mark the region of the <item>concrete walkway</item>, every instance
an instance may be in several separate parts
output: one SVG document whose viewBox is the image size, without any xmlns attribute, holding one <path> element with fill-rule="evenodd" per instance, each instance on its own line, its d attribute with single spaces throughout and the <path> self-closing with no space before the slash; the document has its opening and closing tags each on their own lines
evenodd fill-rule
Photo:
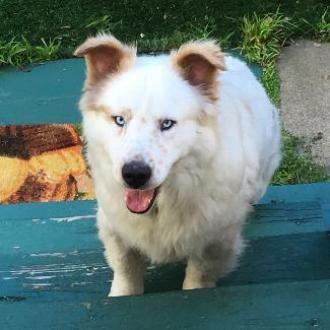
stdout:
<svg viewBox="0 0 330 330">
<path fill-rule="evenodd" d="M 306 138 L 307 144 L 311 146 L 312 153 L 316 161 L 325 166 L 330 170 L 330 44 L 319 44 L 312 41 L 301 40 L 283 50 L 279 62 L 279 69 L 281 81 L 281 112 L 284 128 L 298 136 Z"/>
</svg>

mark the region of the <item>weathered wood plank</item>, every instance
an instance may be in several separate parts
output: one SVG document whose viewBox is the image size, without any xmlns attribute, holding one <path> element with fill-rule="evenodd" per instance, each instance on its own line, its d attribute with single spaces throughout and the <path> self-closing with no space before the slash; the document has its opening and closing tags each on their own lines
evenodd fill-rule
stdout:
<svg viewBox="0 0 330 330">
<path fill-rule="evenodd" d="M 330 217 L 330 212 L 326 210 L 326 204 L 320 204 L 319 202 L 287 203 L 274 203 L 257 205 L 245 230 L 246 234 L 251 240 L 259 237 L 280 235 L 305 233 L 319 231 L 325 231 L 328 227 L 325 221 L 325 216 Z"/>
<path fill-rule="evenodd" d="M 233 329 L 249 329 L 253 330 L 270 329 L 296 330 L 317 328 L 322 329 L 330 329 L 330 280 L 319 281 L 297 282 L 224 287 L 215 289 L 199 290 L 191 292 L 170 292 L 162 294 L 151 294 L 139 297 L 128 297 L 112 299 L 86 299 L 78 302 L 56 301 L 40 302 L 36 299 L 16 302 L 0 302 L 1 313 L 0 322 L 0 327 L 4 329 L 23 329 L 33 325 L 33 329 Z"/>
<path fill-rule="evenodd" d="M 276 186 L 272 186 L 268 188 L 267 193 L 261 201 L 260 204 L 265 204 L 273 202 L 271 201 L 280 202 L 296 202 L 317 201 L 319 202 L 330 201 L 330 183 L 316 183 L 312 184 L 302 184 L 296 185 Z"/>
<path fill-rule="evenodd" d="M 101 244 L 97 238 L 93 208 L 85 215 L 60 217 L 29 219 L 21 218 L 0 219 L 0 226 L 3 238 L 1 242 L 0 259 L 6 261 L 0 264 L 0 294 L 5 295 L 34 295 L 37 291 L 40 297 L 51 292 L 75 292 L 77 286 L 80 291 L 93 290 L 101 294 L 108 290 L 111 275 L 104 261 Z M 295 280 L 325 279 L 330 273 L 330 244 L 329 235 L 325 229 L 319 202 L 303 203 L 271 204 L 259 207 L 246 230 L 250 241 L 239 269 L 228 277 L 221 285 L 235 285 Z M 183 266 L 168 266 L 150 269 L 146 277 L 148 291 L 159 291 L 177 289 L 181 286 L 183 274 Z M 300 209 L 305 210 L 305 217 L 297 219 L 297 213 Z M 85 202 L 74 202 L 76 206 Z M 69 212 L 74 212 L 73 208 L 68 208 Z M 59 204 L 51 203 L 52 208 Z M 59 213 L 63 216 L 63 209 Z"/>
<path fill-rule="evenodd" d="M 14 248 L 22 253 L 53 252 L 57 248 L 63 251 L 69 251 L 77 248 L 97 246 L 95 222 L 95 203 L 87 201 L 75 201 L 75 202 L 31 204 L 31 210 L 27 204 L 0 207 L 0 225 L 2 237 L 0 244 L 2 253 L 13 253 Z M 246 229 L 248 238 L 253 239 L 263 236 L 271 236 L 325 231 L 327 227 L 324 219 L 330 219 L 330 203 L 321 204 L 314 202 L 308 203 L 288 203 L 261 205 L 256 208 L 256 212 L 251 216 L 251 220 Z"/>
<path fill-rule="evenodd" d="M 96 202 L 93 200 L 88 200 L 82 201 L 78 200 L 76 201 L 50 202 L 23 203 L 11 205 L 0 205 L 0 220 L 19 219 L 28 219 L 51 218 L 68 218 L 78 216 L 84 216 L 92 214 L 95 215 L 96 206 Z"/>
<path fill-rule="evenodd" d="M 19 253 L 10 256 L 0 253 L 0 260 L 4 260 L 0 267 L 0 295 L 27 297 L 39 296 L 39 300 L 61 300 L 65 297 L 69 300 L 77 299 L 76 292 L 82 292 L 99 296 L 105 295 L 109 287 L 112 276 L 103 258 L 101 246 L 94 249 L 76 249 L 71 251 L 53 250 L 53 252 Z M 219 286 L 226 286 L 281 282 L 288 281 L 302 281 L 326 279 L 330 278 L 330 238 L 326 233 L 310 233 L 297 235 L 285 235 L 261 238 L 251 241 L 241 261 L 239 268 L 225 279 L 219 282 Z M 159 267 L 152 266 L 146 274 L 146 292 L 154 292 L 176 290 L 180 288 L 183 279 L 184 267 L 178 264 Z"/>
<path fill-rule="evenodd" d="M 55 123 L 73 123 L 80 122 L 81 118 L 77 105 L 81 91 L 85 73 L 84 64 L 83 60 L 79 59 L 69 59 L 65 60 L 51 62 L 44 65 L 40 65 L 32 66 L 24 71 L 12 70 L 2 71 L 1 75 L 0 94 L 0 104 L 1 108 L 0 123 L 2 125 L 36 124 Z"/>
</svg>

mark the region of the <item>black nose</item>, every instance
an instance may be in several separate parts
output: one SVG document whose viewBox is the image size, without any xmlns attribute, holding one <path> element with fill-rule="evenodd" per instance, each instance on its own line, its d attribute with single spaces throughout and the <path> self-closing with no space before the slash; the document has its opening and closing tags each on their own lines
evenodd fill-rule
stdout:
<svg viewBox="0 0 330 330">
<path fill-rule="evenodd" d="M 150 167 L 145 163 L 140 161 L 134 161 L 124 164 L 124 165 L 122 169 L 122 176 L 125 182 L 132 188 L 136 189 L 141 187 L 146 184 L 149 179 L 150 179 L 151 175 L 152 172 Z"/>
</svg>

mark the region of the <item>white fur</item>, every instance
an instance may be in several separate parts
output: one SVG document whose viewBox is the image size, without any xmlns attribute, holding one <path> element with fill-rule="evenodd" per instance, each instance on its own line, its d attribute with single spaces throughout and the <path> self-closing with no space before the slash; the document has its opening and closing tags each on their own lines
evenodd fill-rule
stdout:
<svg viewBox="0 0 330 330">
<path fill-rule="evenodd" d="M 97 101 L 100 106 L 111 109 L 112 115 L 119 115 L 128 109 L 132 111 L 132 116 L 125 129 L 119 128 L 102 113 L 83 109 L 83 126 L 88 145 L 88 157 L 95 183 L 98 203 L 98 224 L 100 236 L 105 245 L 107 258 L 115 273 L 111 295 L 141 294 L 143 290 L 143 275 L 145 258 L 157 263 L 176 261 L 188 262 L 187 270 L 183 288 L 188 289 L 213 286 L 218 278 L 231 270 L 242 248 L 241 228 L 252 203 L 257 202 L 264 192 L 280 160 L 280 135 L 277 111 L 270 102 L 263 88 L 244 63 L 230 56 L 225 57 L 226 70 L 219 75 L 219 102 L 214 104 L 187 82 L 171 67 L 168 56 L 139 58 L 134 67 L 125 72 L 113 77 L 104 85 Z M 124 163 L 133 159 L 142 159 L 153 168 L 151 187 L 161 186 L 153 207 L 148 213 L 140 215 L 131 213 L 125 205 L 121 168 Z M 167 118 L 177 120 L 177 125 L 168 131 L 161 132 L 158 128 L 158 120 Z M 202 125 L 199 120 L 203 113 L 210 123 Z"/>
</svg>

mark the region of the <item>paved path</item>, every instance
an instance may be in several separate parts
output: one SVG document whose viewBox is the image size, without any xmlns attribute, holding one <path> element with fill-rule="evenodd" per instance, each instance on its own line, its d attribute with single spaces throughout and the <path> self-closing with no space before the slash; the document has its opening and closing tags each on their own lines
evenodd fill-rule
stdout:
<svg viewBox="0 0 330 330">
<path fill-rule="evenodd" d="M 283 124 L 286 129 L 298 136 L 306 138 L 306 142 L 311 146 L 312 154 L 318 162 L 324 165 L 330 170 L 330 43 L 326 44 L 319 44 L 312 41 L 299 41 L 294 44 L 284 49 L 279 62 L 279 67 L 281 82 L 281 109 Z"/>
</svg>

